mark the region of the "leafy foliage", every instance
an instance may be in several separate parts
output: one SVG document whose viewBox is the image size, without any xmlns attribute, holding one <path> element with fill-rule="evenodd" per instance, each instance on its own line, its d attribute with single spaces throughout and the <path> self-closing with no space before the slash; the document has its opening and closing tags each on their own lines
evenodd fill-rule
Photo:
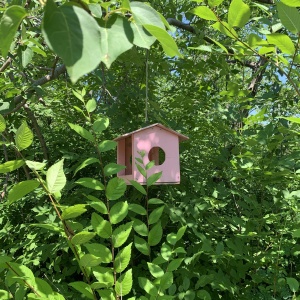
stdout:
<svg viewBox="0 0 300 300">
<path fill-rule="evenodd" d="M 0 163 L 1 189 L 0 196 L 0 298 L 7 299 L 236 299 L 297 299 L 299 295 L 299 166 L 299 19 L 299 0 L 246 2 L 241 0 L 225 1 L 219 0 L 166 2 L 112 1 L 108 2 L 86 1 L 9 1 L 1 3 L 0 18 L 0 125 L 2 154 Z M 180 144 L 182 183 L 178 185 L 155 185 L 163 173 L 148 175 L 155 162 L 144 165 L 141 157 L 132 157 L 131 161 L 145 178 L 145 186 L 132 180 L 130 185 L 116 176 L 120 171 L 131 172 L 115 162 L 116 137 L 150 123 L 160 122 L 189 136 L 189 141 Z"/>
</svg>

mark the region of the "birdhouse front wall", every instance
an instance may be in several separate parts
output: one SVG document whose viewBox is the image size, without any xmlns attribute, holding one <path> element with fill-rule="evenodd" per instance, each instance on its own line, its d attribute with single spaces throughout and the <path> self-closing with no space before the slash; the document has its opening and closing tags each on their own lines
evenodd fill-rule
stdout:
<svg viewBox="0 0 300 300">
<path fill-rule="evenodd" d="M 145 153 L 143 160 L 144 165 L 148 164 L 151 158 L 158 162 L 158 157 L 149 157 L 149 153 L 151 153 L 151 149 L 156 147 L 160 147 L 164 152 L 165 158 L 164 162 L 160 165 L 154 165 L 151 169 L 147 171 L 148 177 L 155 173 L 162 171 L 162 176 L 156 183 L 180 183 L 179 149 L 179 139 L 177 135 L 158 127 L 152 127 L 141 131 L 137 132 L 133 134 L 132 160 L 133 166 L 133 178 L 140 183 L 145 184 L 146 180 L 138 170 L 135 164 L 136 164 L 135 158 L 137 157 L 141 158 L 139 152 L 144 151 Z M 157 152 L 154 156 L 158 156 Z"/>
</svg>

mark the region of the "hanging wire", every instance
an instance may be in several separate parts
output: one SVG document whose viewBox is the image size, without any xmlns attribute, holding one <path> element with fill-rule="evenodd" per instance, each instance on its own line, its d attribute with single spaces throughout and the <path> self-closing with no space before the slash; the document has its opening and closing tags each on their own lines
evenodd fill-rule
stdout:
<svg viewBox="0 0 300 300">
<path fill-rule="evenodd" d="M 147 49 L 146 52 L 146 65 L 145 67 L 146 71 L 145 69 L 146 75 L 146 84 L 145 101 L 145 123 L 148 123 L 148 65 L 149 53 L 149 49 Z"/>
</svg>

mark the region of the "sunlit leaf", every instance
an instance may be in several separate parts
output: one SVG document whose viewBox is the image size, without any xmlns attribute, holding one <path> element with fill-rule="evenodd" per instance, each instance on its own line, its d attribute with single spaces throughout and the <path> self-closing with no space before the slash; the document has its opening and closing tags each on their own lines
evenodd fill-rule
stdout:
<svg viewBox="0 0 300 300">
<path fill-rule="evenodd" d="M 284 34 L 278 33 L 275 33 L 267 35 L 267 39 L 269 43 L 275 45 L 284 53 L 292 55 L 295 53 L 295 47 L 290 37 Z"/>
<path fill-rule="evenodd" d="M 114 200 L 118 199 L 123 196 L 126 190 L 126 186 L 127 187 L 125 182 L 124 179 L 116 177 L 114 178 L 113 178 L 108 182 L 106 190 L 106 195 L 109 200 Z"/>
<path fill-rule="evenodd" d="M 8 203 L 10 204 L 18 200 L 19 200 L 29 193 L 36 189 L 40 184 L 37 180 L 29 180 L 21 182 L 20 182 L 13 186 L 13 188 L 9 191 L 8 196 Z"/>
<path fill-rule="evenodd" d="M 7 56 L 9 49 L 16 33 L 22 21 L 26 16 L 27 15 L 26 11 L 23 6 L 12 5 L 11 6 L 7 8 L 2 17 L 0 21 L 0 47 L 2 54 L 4 58 Z"/>
<path fill-rule="evenodd" d="M 236 27 L 240 28 L 244 27 L 249 20 L 250 18 L 250 7 L 241 0 L 233 0 L 230 4 L 229 8 L 228 17 L 228 23 L 230 27 Z"/>
<path fill-rule="evenodd" d="M 47 187 L 50 193 L 54 193 L 59 192 L 62 190 L 66 183 L 66 178 L 63 170 L 63 166 L 64 160 L 60 160 L 60 161 L 50 167 L 47 172 L 46 179 Z"/>
<path fill-rule="evenodd" d="M 126 273 L 121 275 L 118 279 L 115 286 L 115 290 L 117 294 L 117 295 L 122 296 L 129 294 L 132 288 L 132 282 L 133 284 L 132 275 L 132 269 L 129 269 Z"/>
<path fill-rule="evenodd" d="M 297 8 L 288 6 L 282 3 L 283 2 L 279 2 L 275 5 L 277 5 L 279 17 L 282 23 L 287 29 L 293 33 L 299 33 L 300 31 L 300 14 Z M 299 0 L 299 4 L 300 6 L 300 2 Z"/>
<path fill-rule="evenodd" d="M 152 35 L 159 41 L 162 46 L 165 53 L 167 55 L 171 57 L 177 56 L 179 57 L 183 57 L 181 53 L 180 53 L 176 44 L 172 37 L 163 29 L 159 27 L 151 25 L 144 25 L 144 26 L 148 32 Z"/>
<path fill-rule="evenodd" d="M 17 147 L 20 151 L 27 148 L 32 144 L 33 140 L 33 134 L 31 130 L 28 126 L 26 122 L 23 122 L 16 132 L 15 141 Z"/>
<path fill-rule="evenodd" d="M 132 243 L 131 243 L 119 251 L 116 257 L 115 256 L 114 267 L 115 271 L 119 273 L 123 272 L 127 267 L 130 261 L 131 255 L 131 251 Z"/>
<path fill-rule="evenodd" d="M 65 220 L 75 218 L 81 215 L 88 210 L 84 207 L 87 205 L 83 204 L 75 204 L 77 205 L 70 206 L 64 209 L 61 216 L 63 220 Z"/>
<path fill-rule="evenodd" d="M 7 173 L 15 170 L 21 167 L 25 164 L 25 161 L 21 160 L 14 160 L 12 161 L 8 161 L 3 164 L 0 165 L 0 173 Z"/>
<path fill-rule="evenodd" d="M 42 32 L 47 44 L 64 62 L 66 66 L 72 82 L 76 82 L 80 77 L 92 71 L 97 67 L 101 60 L 100 29 L 95 19 L 91 16 L 83 9 L 74 5 L 64 5 L 57 7 L 53 0 L 46 1 L 46 4 L 42 27 Z"/>
<path fill-rule="evenodd" d="M 127 19 L 116 14 L 112 16 L 105 22 L 101 22 L 100 33 L 101 31 L 101 40 L 99 43 L 100 47 L 100 57 L 101 61 L 105 64 L 108 69 L 111 65 L 116 59 L 119 55 L 133 47 L 133 32 L 129 23 Z"/>
</svg>

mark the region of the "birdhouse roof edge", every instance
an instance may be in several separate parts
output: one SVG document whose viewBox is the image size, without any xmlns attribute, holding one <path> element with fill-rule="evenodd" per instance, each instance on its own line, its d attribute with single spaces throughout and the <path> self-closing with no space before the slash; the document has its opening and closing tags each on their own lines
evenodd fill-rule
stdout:
<svg viewBox="0 0 300 300">
<path fill-rule="evenodd" d="M 116 141 L 123 139 L 132 135 L 138 132 L 140 132 L 147 129 L 154 127 L 159 127 L 169 132 L 178 136 L 180 141 L 179 142 L 190 139 L 186 136 L 182 134 L 159 123 L 155 123 L 155 124 L 150 125 L 136 130 L 125 134 L 117 137 L 113 140 Z"/>
</svg>

